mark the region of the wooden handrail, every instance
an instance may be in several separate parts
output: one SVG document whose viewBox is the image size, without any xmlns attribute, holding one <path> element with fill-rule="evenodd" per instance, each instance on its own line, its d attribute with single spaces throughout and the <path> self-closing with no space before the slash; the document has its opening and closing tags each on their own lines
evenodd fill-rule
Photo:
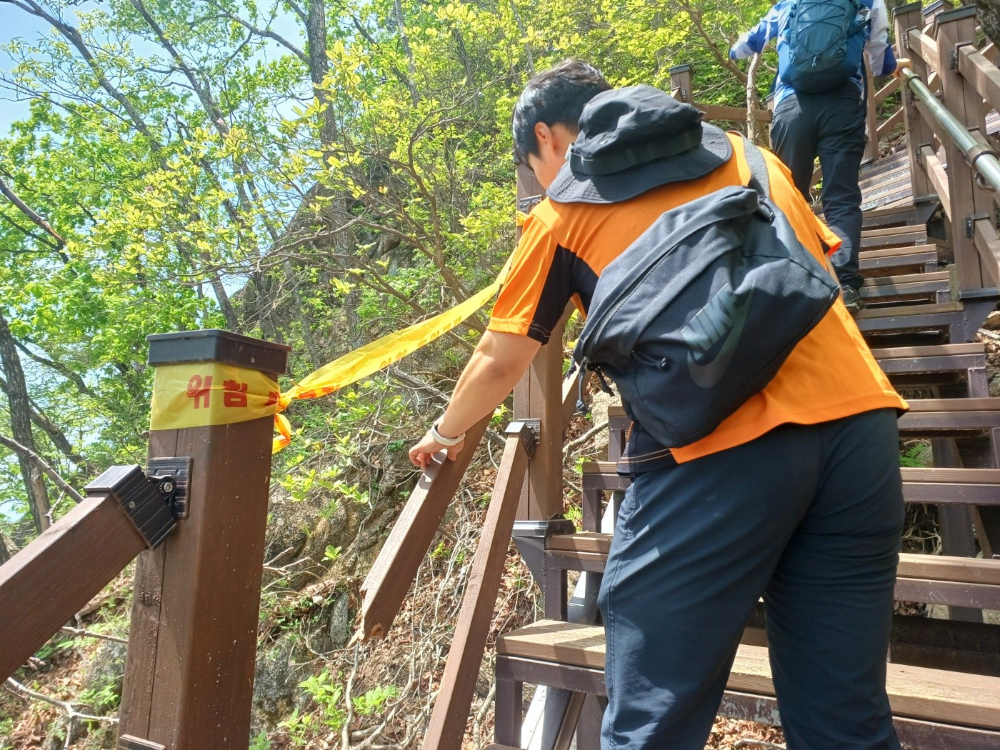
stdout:
<svg viewBox="0 0 1000 750">
<path fill-rule="evenodd" d="M 3 642 L 0 648 L 0 683 L 10 676 L 54 634 L 126 567 L 147 546 L 145 541 L 111 495 L 88 497 L 0 567 L 0 621 L 3 633 Z"/>
<path fill-rule="evenodd" d="M 957 62 L 959 71 L 964 78 L 974 87 L 977 92 L 988 104 L 993 110 L 1000 106 L 1000 70 L 983 55 L 972 46 L 963 46 L 958 48 Z"/>
<path fill-rule="evenodd" d="M 935 71 L 938 69 L 938 60 L 939 54 L 937 41 L 926 34 L 916 29 L 912 29 L 908 31 L 909 46 L 911 53 L 918 55 L 923 62 L 930 70 Z"/>
<path fill-rule="evenodd" d="M 364 597 L 362 605 L 362 619 L 358 636 L 364 639 L 384 636 L 389 630 L 421 563 L 429 548 L 434 535 L 489 422 L 489 416 L 467 432 L 466 446 L 456 461 L 437 464 L 424 475 L 412 493 L 361 587 Z M 561 410 L 563 430 L 574 414 L 578 388 L 576 376 L 563 381 Z"/>
<path fill-rule="evenodd" d="M 904 111 L 902 107 L 893 113 L 888 119 L 878 126 L 877 133 L 879 141 L 880 140 L 887 136 L 895 127 L 903 122 L 904 116 Z"/>
<path fill-rule="evenodd" d="M 438 460 L 426 470 L 412 492 L 360 588 L 364 596 L 361 610 L 361 624 L 359 634 L 362 638 L 382 637 L 387 633 L 395 618 L 437 531 L 442 519 L 489 424 L 491 416 L 487 416 L 468 431 L 465 446 L 454 461 Z"/>
<path fill-rule="evenodd" d="M 927 176 L 930 181 L 944 208 L 946 215 L 951 222 L 951 204 L 947 172 L 940 160 L 931 148 L 925 145 L 919 151 L 926 170 Z"/>
<path fill-rule="evenodd" d="M 705 119 L 710 120 L 728 120 L 732 121 L 745 122 L 747 118 L 747 112 L 746 108 L 712 104 L 704 104 L 694 103 L 693 106 L 705 113 Z M 763 122 L 770 122 L 772 118 L 770 110 L 757 110 L 754 114 L 754 119 Z"/>
</svg>

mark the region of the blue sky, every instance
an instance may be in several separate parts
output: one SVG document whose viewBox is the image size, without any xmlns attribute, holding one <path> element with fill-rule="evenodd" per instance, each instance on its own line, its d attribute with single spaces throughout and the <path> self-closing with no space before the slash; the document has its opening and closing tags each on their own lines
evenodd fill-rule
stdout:
<svg viewBox="0 0 1000 750">
<path fill-rule="evenodd" d="M 4 45 L 17 38 L 28 40 L 36 39 L 39 34 L 46 34 L 49 27 L 47 23 L 13 6 L 0 4 L 0 45 Z M 5 135 L 14 120 L 25 117 L 28 112 L 27 101 L 14 101 L 14 94 L 5 90 L 0 90 L 0 136 Z M 0 51 L 0 70 L 8 70 L 11 65 L 11 58 L 4 52 Z"/>
<path fill-rule="evenodd" d="M 8 4 L 0 4 L 0 47 L 18 38 L 30 41 L 51 33 L 49 24 L 22 10 Z M 0 138 L 8 134 L 11 123 L 27 116 L 29 110 L 27 101 L 18 101 L 15 95 L 9 91 L 0 88 Z M 280 12 L 272 25 L 273 29 L 301 47 L 305 45 L 299 23 L 287 13 Z M 100 6 L 100 2 L 93 0 L 88 0 L 79 3 L 75 9 L 67 9 L 66 14 L 73 24 L 77 25 L 74 18 L 76 11 L 86 12 Z M 283 56 L 287 51 L 275 42 L 268 41 L 259 55 Z M 8 71 L 12 65 L 12 58 L 5 52 L 0 49 L 0 71 Z"/>
</svg>

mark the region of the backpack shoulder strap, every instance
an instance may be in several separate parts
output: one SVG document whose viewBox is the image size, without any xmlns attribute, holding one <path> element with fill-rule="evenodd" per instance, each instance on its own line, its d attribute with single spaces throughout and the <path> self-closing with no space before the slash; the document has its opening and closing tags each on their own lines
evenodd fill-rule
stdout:
<svg viewBox="0 0 1000 750">
<path fill-rule="evenodd" d="M 767 166 L 761 150 L 744 136 L 742 138 L 745 157 L 751 172 L 751 178 L 748 185 L 757 191 L 765 199 L 770 199 L 770 184 Z"/>
</svg>

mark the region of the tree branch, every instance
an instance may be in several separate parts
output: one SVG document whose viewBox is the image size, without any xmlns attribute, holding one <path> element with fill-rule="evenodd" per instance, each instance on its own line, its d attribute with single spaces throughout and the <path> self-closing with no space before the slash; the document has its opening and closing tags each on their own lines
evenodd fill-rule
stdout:
<svg viewBox="0 0 1000 750">
<path fill-rule="evenodd" d="M 74 372 L 65 366 L 34 352 L 29 348 L 19 341 L 15 341 L 15 344 L 20 351 L 36 362 L 52 369 L 73 383 L 76 387 L 79 393 L 90 396 L 94 395 L 78 373 Z"/>
<path fill-rule="evenodd" d="M 62 249 L 66 244 L 66 240 L 54 230 L 48 222 L 21 200 L 0 176 L 0 194 L 2 194 L 28 218 L 50 236 L 55 239 L 58 244 L 57 250 Z"/>
<path fill-rule="evenodd" d="M 31 690 L 13 678 L 8 676 L 4 686 L 16 695 L 23 698 L 41 701 L 61 709 L 66 715 L 70 723 L 78 720 L 102 722 L 113 724 L 119 723 L 118 717 L 89 715 L 75 710 L 71 703 L 59 700 Z"/>
<path fill-rule="evenodd" d="M 232 13 L 222 11 L 219 16 L 239 24 L 249 31 L 261 37 L 272 39 L 290 51 L 297 57 L 308 65 L 309 61 L 308 55 L 301 49 L 281 35 L 267 28 L 262 29 L 254 26 L 248 21 Z"/>
<path fill-rule="evenodd" d="M 94 632 L 83 629 L 74 628 L 69 626 L 65 626 L 60 629 L 61 632 L 77 636 L 88 637 L 118 643 L 125 644 L 129 643 L 127 639 Z"/>
<path fill-rule="evenodd" d="M 11 438 L 0 434 L 0 444 L 32 462 L 39 468 L 66 494 L 77 503 L 82 503 L 85 498 L 74 489 L 41 457 L 36 453 Z"/>
<path fill-rule="evenodd" d="M 687 0 L 681 0 L 680 7 L 686 12 L 714 58 L 718 64 L 733 73 L 745 87 L 747 80 L 747 75 L 734 62 L 729 59 L 728 54 L 723 54 L 716 45 L 717 37 L 709 33 L 704 25 L 702 12 L 700 7 L 695 7 Z"/>
</svg>

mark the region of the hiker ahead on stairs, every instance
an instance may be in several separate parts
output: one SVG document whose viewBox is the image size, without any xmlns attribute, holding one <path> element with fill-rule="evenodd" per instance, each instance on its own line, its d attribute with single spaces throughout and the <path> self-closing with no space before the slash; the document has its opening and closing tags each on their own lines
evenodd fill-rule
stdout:
<svg viewBox="0 0 1000 750">
<path fill-rule="evenodd" d="M 858 175 L 865 146 L 865 79 L 861 56 L 866 53 L 874 76 L 895 74 L 910 61 L 895 59 L 888 38 L 888 18 L 884 0 L 782 0 L 750 31 L 742 35 L 729 52 L 733 60 L 761 53 L 770 41 L 776 39 L 779 63 L 774 89 L 775 103 L 771 129 L 771 148 L 791 170 L 795 185 L 808 201 L 815 158 L 819 157 L 823 175 L 821 195 L 826 222 L 843 241 L 834 260 L 849 310 L 860 308 L 859 290 L 864 282 L 858 271 L 862 219 L 861 194 Z"/>
</svg>

